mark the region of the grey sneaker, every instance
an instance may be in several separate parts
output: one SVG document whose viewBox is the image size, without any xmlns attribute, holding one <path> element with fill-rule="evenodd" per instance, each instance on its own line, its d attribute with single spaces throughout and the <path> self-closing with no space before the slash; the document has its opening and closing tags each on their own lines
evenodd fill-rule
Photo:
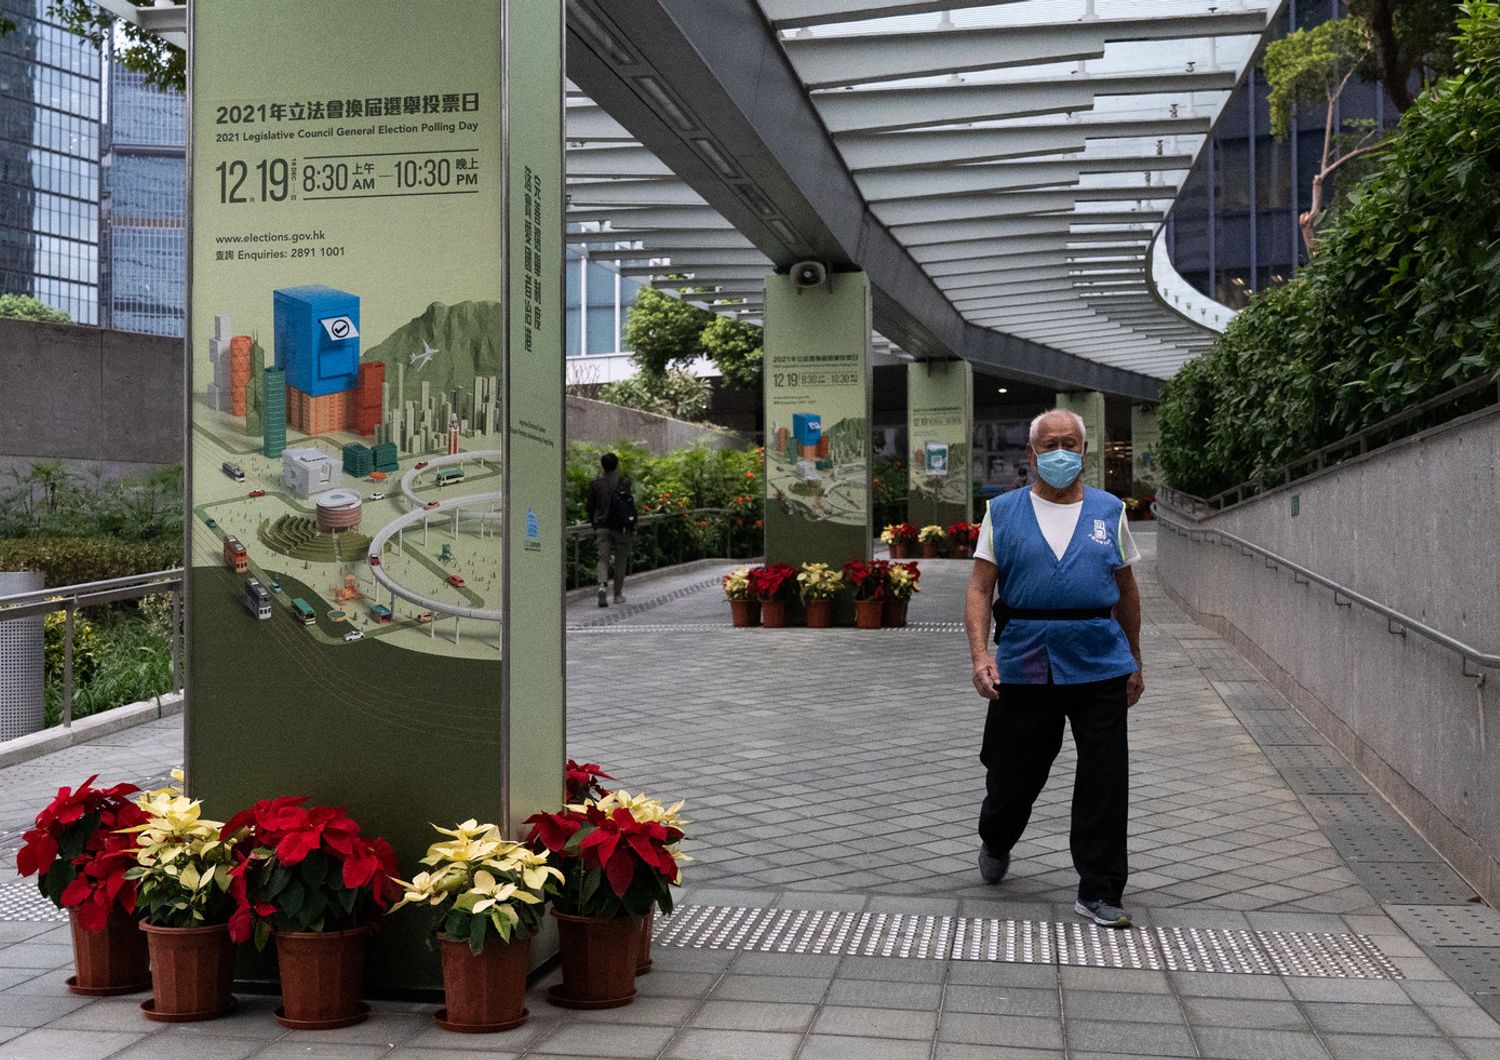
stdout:
<svg viewBox="0 0 1500 1060">
<path fill-rule="evenodd" d="M 977 859 L 979 871 L 983 882 L 993 885 L 1002 881 L 1008 870 L 1010 862 L 1010 857 L 1008 853 L 995 857 L 990 854 L 986 845 L 981 843 Z"/>
<path fill-rule="evenodd" d="M 606 589 L 602 588 L 598 590 L 597 599 L 598 607 L 603 608 L 608 607 L 608 595 Z"/>
<path fill-rule="evenodd" d="M 1079 898 L 1075 903 L 1075 912 L 1085 917 L 1092 919 L 1095 924 L 1111 928 L 1121 929 L 1130 927 L 1132 923 L 1130 916 L 1121 906 L 1113 904 L 1103 899 L 1085 900 Z"/>
</svg>

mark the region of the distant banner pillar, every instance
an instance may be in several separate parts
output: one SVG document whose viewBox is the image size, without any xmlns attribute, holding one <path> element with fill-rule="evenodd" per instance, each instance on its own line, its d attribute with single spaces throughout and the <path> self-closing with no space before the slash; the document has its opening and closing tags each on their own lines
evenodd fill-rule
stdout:
<svg viewBox="0 0 1500 1060">
<path fill-rule="evenodd" d="M 908 365 L 908 521 L 916 526 L 935 525 L 946 527 L 972 518 L 973 469 L 971 455 L 973 412 L 972 365 L 962 360 L 916 362 Z"/>
<path fill-rule="evenodd" d="M 1094 391 L 1062 392 L 1057 394 L 1057 407 L 1075 412 L 1084 420 L 1087 437 L 1087 450 L 1081 479 L 1085 485 L 1100 489 L 1105 488 L 1105 452 L 1107 443 L 1106 432 L 1105 399 L 1102 393 Z"/>
<path fill-rule="evenodd" d="M 219 820 L 265 797 L 296 796 L 345 808 L 369 833 L 390 839 L 408 879 L 440 826 L 476 817 L 519 837 L 525 816 L 561 805 L 565 762 L 563 674 L 563 0 L 460 0 L 418 5 L 396 0 L 262 0 L 191 6 L 191 295 L 188 332 L 187 773 L 190 792 Z M 374 989 L 435 987 L 441 979 L 422 915 L 388 917 L 371 945 L 369 983 Z M 546 936 L 532 950 L 538 962 L 552 949 Z M 501 534 L 484 524 L 498 510 Z"/>
<path fill-rule="evenodd" d="M 765 541 L 767 563 L 825 562 L 836 568 L 849 559 L 870 559 L 872 549 L 870 431 L 871 379 L 870 358 L 871 316 L 870 283 L 864 273 L 832 274 L 824 284 L 798 288 L 787 275 L 773 275 L 766 280 L 764 363 L 765 409 Z"/>
<path fill-rule="evenodd" d="M 1156 461 L 1156 457 L 1160 436 L 1157 407 L 1153 405 L 1132 404 L 1131 413 L 1132 481 L 1130 485 L 1130 494 L 1139 496 L 1135 485 L 1149 487 L 1146 493 L 1153 493 L 1160 481 L 1160 473 Z"/>
</svg>

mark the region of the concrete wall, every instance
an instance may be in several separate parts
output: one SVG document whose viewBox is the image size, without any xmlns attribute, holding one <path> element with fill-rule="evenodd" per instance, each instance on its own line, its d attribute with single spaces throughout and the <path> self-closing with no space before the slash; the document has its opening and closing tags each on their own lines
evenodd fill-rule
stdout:
<svg viewBox="0 0 1500 1060">
<path fill-rule="evenodd" d="M 1329 590 L 1296 583 L 1292 576 L 1215 542 L 1195 542 L 1161 526 L 1157 568 L 1166 587 L 1201 621 L 1227 635 L 1492 904 L 1500 900 L 1500 673 L 1489 673 L 1483 684 L 1462 674 L 1459 656 L 1420 637 L 1391 635 L 1385 620 L 1362 608 L 1338 606 Z M 1495 530 L 1500 512 L 1500 410 L 1490 410 L 1418 436 L 1236 507 L 1198 524 L 1233 533 L 1488 653 L 1500 652 L 1500 562 Z"/>
<path fill-rule="evenodd" d="M 568 440 L 611 444 L 622 441 L 637 442 L 654 454 L 663 455 L 702 443 L 714 449 L 742 448 L 748 442 L 739 434 L 580 397 L 568 396 L 566 400 L 566 432 Z"/>
<path fill-rule="evenodd" d="M 73 325 L 0 319 L 0 467 L 28 467 L 34 459 L 61 458 L 98 464 L 116 473 L 181 462 L 183 443 L 183 346 L 181 340 Z"/>
</svg>

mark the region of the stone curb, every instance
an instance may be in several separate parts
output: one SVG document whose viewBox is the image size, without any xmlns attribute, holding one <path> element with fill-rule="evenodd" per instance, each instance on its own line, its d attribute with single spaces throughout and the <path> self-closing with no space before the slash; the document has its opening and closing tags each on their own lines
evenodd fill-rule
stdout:
<svg viewBox="0 0 1500 1060">
<path fill-rule="evenodd" d="M 95 739 L 160 718 L 183 713 L 183 695 L 179 692 L 161 696 L 159 709 L 155 699 L 130 704 L 102 712 L 77 721 L 69 728 L 58 725 L 24 736 L 0 743 L 0 768 L 16 765 L 68 747 L 89 742 Z"/>
<path fill-rule="evenodd" d="M 647 585 L 657 581 L 729 565 L 756 565 L 763 562 L 763 557 L 746 559 L 708 558 L 672 566 L 659 568 L 637 574 L 633 573 L 628 576 L 627 591 L 634 585 Z M 597 587 L 586 586 L 565 592 L 565 606 L 587 600 L 597 592 Z"/>
</svg>

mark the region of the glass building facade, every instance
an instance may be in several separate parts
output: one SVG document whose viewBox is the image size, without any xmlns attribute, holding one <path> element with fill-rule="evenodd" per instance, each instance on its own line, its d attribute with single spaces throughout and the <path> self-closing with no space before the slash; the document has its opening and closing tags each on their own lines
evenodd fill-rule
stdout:
<svg viewBox="0 0 1500 1060">
<path fill-rule="evenodd" d="M 1283 143 L 1271 136 L 1266 82 L 1257 62 L 1226 105 L 1223 116 L 1186 182 L 1168 223 L 1167 246 L 1179 275 L 1201 292 L 1230 307 L 1243 308 L 1252 293 L 1287 280 L 1306 259 L 1297 217 L 1310 206 L 1312 180 L 1317 171 L 1325 129 L 1323 109 L 1305 107 L 1294 117 L 1293 131 Z M 1379 87 L 1356 80 L 1346 89 L 1334 118 L 1337 124 L 1359 118 L 1392 125 L 1399 118 Z M 1342 0 L 1289 0 L 1281 30 L 1307 29 L 1347 13 Z"/>
<path fill-rule="evenodd" d="M 48 0 L 0 0 L 0 8 L 17 28 L 0 38 L 0 291 L 28 295 L 69 313 L 73 320 L 87 324 L 99 323 L 99 136 L 102 68 L 99 53 L 47 16 Z"/>
<path fill-rule="evenodd" d="M 647 284 L 619 273 L 611 264 L 589 259 L 583 247 L 569 246 L 566 259 L 566 353 L 568 357 L 616 354 L 629 351 L 624 332 L 627 308 L 633 303 L 637 291 Z"/>
<path fill-rule="evenodd" d="M 178 336 L 184 333 L 186 290 L 186 233 L 185 100 L 182 95 L 150 88 L 141 76 L 110 63 L 103 138 L 104 196 L 102 201 L 104 242 L 102 278 L 104 311 L 102 323 L 119 330 Z"/>
</svg>

